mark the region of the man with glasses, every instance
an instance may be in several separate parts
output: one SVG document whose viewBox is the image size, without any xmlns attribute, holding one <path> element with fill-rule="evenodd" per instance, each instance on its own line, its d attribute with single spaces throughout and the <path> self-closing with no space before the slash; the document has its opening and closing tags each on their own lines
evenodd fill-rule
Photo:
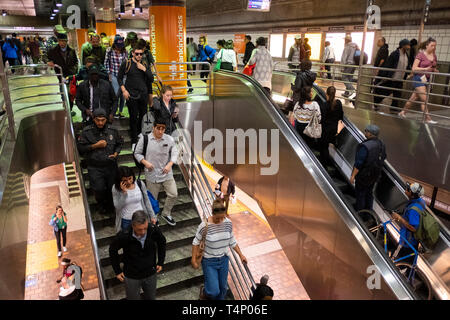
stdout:
<svg viewBox="0 0 450 320">
<path fill-rule="evenodd" d="M 158 195 L 162 186 L 167 196 L 162 212 L 162 216 L 170 226 L 175 226 L 176 222 L 171 216 L 171 212 L 178 196 L 176 183 L 173 176 L 172 167 L 177 161 L 178 155 L 178 151 L 175 144 L 175 140 L 170 136 L 164 133 L 167 126 L 166 122 L 163 118 L 157 117 L 154 122 L 154 129 L 148 135 L 148 142 L 147 149 L 143 151 L 144 139 L 139 139 L 134 155 L 137 161 L 145 166 L 145 175 L 147 188 L 152 194 L 155 199 L 158 199 Z"/>
<path fill-rule="evenodd" d="M 127 102 L 127 104 L 130 116 L 130 127 L 132 144 L 137 144 L 138 136 L 141 132 L 141 128 L 142 120 L 147 111 L 147 103 L 152 100 L 152 85 L 154 78 L 150 68 L 142 63 L 142 59 L 145 48 L 139 46 L 132 49 L 132 58 L 123 61 L 120 67 L 117 80 L 122 91 L 123 96 Z M 124 83 L 124 79 L 126 75 L 126 79 Z"/>
</svg>

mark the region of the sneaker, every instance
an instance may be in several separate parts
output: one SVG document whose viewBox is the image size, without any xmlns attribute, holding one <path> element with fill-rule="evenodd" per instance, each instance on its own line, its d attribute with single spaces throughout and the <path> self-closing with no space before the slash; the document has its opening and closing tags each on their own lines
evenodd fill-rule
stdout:
<svg viewBox="0 0 450 320">
<path fill-rule="evenodd" d="M 120 113 L 118 113 L 114 115 L 114 119 L 120 119 Z"/>
<path fill-rule="evenodd" d="M 342 96 L 347 98 L 350 94 L 349 92 L 346 92 L 342 93 Z"/>
<path fill-rule="evenodd" d="M 355 99 L 356 97 L 356 93 L 357 92 L 351 94 L 351 96 L 350 94 L 348 98 L 351 99 Z"/>
<path fill-rule="evenodd" d="M 188 90 L 188 93 L 192 93 L 194 90 L 192 88 Z"/>
<path fill-rule="evenodd" d="M 199 300 L 208 300 L 207 297 L 204 292 L 204 285 L 201 285 L 200 287 Z"/>
<path fill-rule="evenodd" d="M 176 225 L 176 223 L 174 219 L 170 216 L 167 216 L 163 215 L 162 217 L 164 218 L 169 225 L 174 226 Z"/>
<path fill-rule="evenodd" d="M 400 112 L 399 111 L 398 116 L 402 118 L 406 118 L 406 116 L 404 112 L 402 112 L 404 111 Z"/>
<path fill-rule="evenodd" d="M 427 124 L 436 124 L 439 122 L 429 119 L 431 120 L 426 121 Z"/>
<path fill-rule="evenodd" d="M 67 252 L 67 248 L 65 247 L 63 247 L 63 252 Z"/>
<path fill-rule="evenodd" d="M 62 252 L 60 251 L 58 251 L 58 257 L 61 257 L 62 256 Z"/>
<path fill-rule="evenodd" d="M 119 115 L 120 119 L 126 118 L 124 117 L 126 116 L 121 113 L 119 113 Z"/>
</svg>

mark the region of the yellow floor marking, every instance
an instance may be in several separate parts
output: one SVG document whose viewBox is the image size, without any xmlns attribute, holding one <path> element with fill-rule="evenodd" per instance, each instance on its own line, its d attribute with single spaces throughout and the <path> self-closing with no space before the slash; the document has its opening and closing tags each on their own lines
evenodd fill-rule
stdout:
<svg viewBox="0 0 450 320">
<path fill-rule="evenodd" d="M 57 253 L 57 246 L 55 240 L 48 240 L 50 241 L 45 241 L 27 245 L 26 275 L 30 275 L 49 270 L 56 269 L 59 267 Z"/>
</svg>

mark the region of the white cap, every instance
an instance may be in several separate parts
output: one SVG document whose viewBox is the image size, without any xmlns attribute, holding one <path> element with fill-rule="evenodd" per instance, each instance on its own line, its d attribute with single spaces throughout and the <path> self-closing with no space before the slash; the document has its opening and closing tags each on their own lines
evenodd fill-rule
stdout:
<svg viewBox="0 0 450 320">
<path fill-rule="evenodd" d="M 424 188 L 418 183 L 414 183 L 410 185 L 410 188 L 411 192 L 420 196 L 423 196 L 424 194 Z"/>
<path fill-rule="evenodd" d="M 299 34 L 295 36 L 295 39 L 301 39 L 301 34 L 300 36 Z"/>
</svg>

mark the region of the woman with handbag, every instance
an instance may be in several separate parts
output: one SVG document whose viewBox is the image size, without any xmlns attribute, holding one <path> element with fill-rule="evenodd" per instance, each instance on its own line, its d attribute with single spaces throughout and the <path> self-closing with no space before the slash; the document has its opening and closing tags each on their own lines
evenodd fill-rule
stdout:
<svg viewBox="0 0 450 320">
<path fill-rule="evenodd" d="M 320 107 L 318 103 L 312 99 L 312 88 L 308 86 L 302 88 L 299 101 L 295 106 L 293 111 L 295 119 L 295 129 L 303 139 L 309 147 L 314 146 L 316 139 L 321 137 L 321 114 Z"/>
<path fill-rule="evenodd" d="M 120 166 L 118 170 L 116 182 L 112 189 L 113 200 L 116 213 L 115 227 L 116 231 L 128 232 L 131 226 L 131 220 L 134 212 L 139 211 L 145 211 L 149 216 L 152 223 L 155 225 L 157 220 L 147 195 L 145 184 L 138 180 L 137 182 L 133 171 L 130 167 Z"/>
<path fill-rule="evenodd" d="M 63 252 L 67 252 L 66 244 L 67 224 L 67 216 L 63 209 L 61 205 L 57 205 L 56 207 L 56 211 L 52 216 L 50 221 L 50 225 L 52 225 L 54 229 L 54 232 L 56 239 L 58 250 L 58 257 L 62 257 L 61 242 L 61 237 L 62 235 L 63 243 Z"/>
<path fill-rule="evenodd" d="M 226 216 L 226 208 L 223 199 L 217 199 L 213 201 L 212 212 L 212 216 L 208 220 L 201 223 L 198 228 L 192 246 L 192 256 L 191 263 L 194 269 L 198 269 L 201 262 L 205 281 L 201 289 L 200 298 L 204 299 L 219 300 L 224 300 L 227 290 L 228 269 L 229 265 L 228 248 L 231 247 L 239 256 L 242 262 L 246 264 L 248 260 L 242 253 L 234 237 L 232 229 L 232 222 Z"/>
<path fill-rule="evenodd" d="M 330 162 L 330 157 L 328 147 L 330 143 L 335 144 L 337 134 L 341 131 L 338 129 L 342 128 L 343 114 L 342 104 L 340 100 L 336 98 L 336 89 L 333 85 L 327 88 L 326 93 L 327 101 L 321 114 L 322 118 L 322 135 L 319 141 L 320 156 L 320 160 L 324 166 Z"/>
<path fill-rule="evenodd" d="M 255 80 L 259 82 L 270 95 L 272 84 L 272 80 L 273 60 L 268 49 L 266 47 L 266 38 L 260 37 L 256 40 L 257 48 L 253 50 L 251 57 L 244 69 L 244 70 L 250 68 L 253 64 L 253 70 L 251 75 L 253 76 Z M 243 73 L 247 74 L 246 72 Z"/>
<path fill-rule="evenodd" d="M 222 70 L 235 71 L 237 70 L 237 64 L 236 53 L 233 49 L 233 44 L 231 40 L 227 42 L 224 40 L 218 40 L 217 43 L 218 49 L 219 51 L 217 55 L 217 62 L 214 71 Z"/>
</svg>

